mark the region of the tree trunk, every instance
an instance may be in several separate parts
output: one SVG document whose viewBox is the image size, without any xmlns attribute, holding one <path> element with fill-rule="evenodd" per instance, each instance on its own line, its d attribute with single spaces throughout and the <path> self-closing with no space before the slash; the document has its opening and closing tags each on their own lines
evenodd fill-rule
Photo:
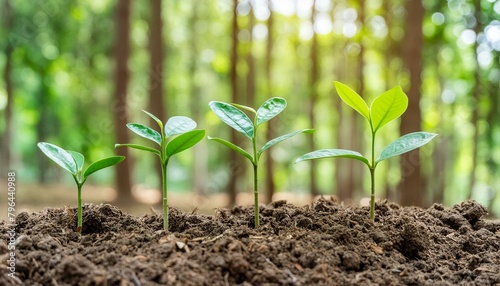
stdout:
<svg viewBox="0 0 500 286">
<path fill-rule="evenodd" d="M 497 146 L 496 139 L 497 129 L 493 122 L 500 122 L 500 87 L 498 82 L 490 81 L 487 83 L 488 96 L 491 100 L 491 104 L 486 117 L 486 121 L 489 122 L 485 136 L 487 144 L 487 154 L 493 154 Z M 488 182 L 489 186 L 495 186 L 499 181 L 498 177 L 499 163 L 490 156 L 486 162 L 489 172 L 489 178 Z M 488 190 L 490 193 L 488 208 L 491 212 L 494 203 L 499 194 L 500 190 L 493 187 Z M 497 52 L 493 57 L 494 68 L 500 69 L 500 58 Z"/>
<path fill-rule="evenodd" d="M 126 126 L 128 120 L 127 109 L 127 87 L 130 75 L 127 65 L 130 52 L 130 22 L 131 0 L 122 0 L 117 2 L 116 12 L 115 41 L 115 48 L 114 46 L 116 64 L 115 68 L 114 91 L 114 101 L 115 107 L 113 115 L 114 119 L 114 125 L 116 137 L 116 142 L 121 143 L 127 143 L 130 141 L 128 132 Z M 131 189 L 131 161 L 128 157 L 129 153 L 127 148 L 117 148 L 117 155 L 126 156 L 127 160 L 116 166 L 116 185 L 118 196 L 117 203 L 122 204 L 129 204 L 133 200 Z"/>
<path fill-rule="evenodd" d="M 351 149 L 351 146 L 348 146 L 349 142 L 346 142 L 348 137 L 346 134 L 347 131 L 345 127 L 347 123 L 345 120 L 346 114 L 342 100 L 337 96 L 334 101 L 334 104 L 337 115 L 337 122 L 333 130 L 333 134 L 335 134 L 336 146 L 335 148 Z M 335 186 L 335 193 L 338 199 L 341 200 L 345 197 L 344 193 L 347 189 L 345 182 L 348 170 L 344 168 L 346 160 L 338 159 L 333 161 L 335 168 L 334 184 Z M 346 42 L 341 44 L 335 45 L 334 53 L 341 55 L 337 61 L 338 65 L 336 72 L 338 81 L 345 82 L 347 77 L 346 74 L 347 59 L 348 55 Z"/>
<path fill-rule="evenodd" d="M 366 167 L 353 160 L 346 160 L 349 165 L 348 187 L 347 187 L 344 192 L 345 197 L 341 200 L 352 200 L 355 198 L 356 194 L 361 188 L 361 183 Z M 361 118 L 357 112 L 351 111 L 350 145 L 349 149 L 356 150 L 361 153 L 363 149 L 363 139 L 365 133 L 361 126 L 366 127 L 365 122 L 360 120 Z M 364 36 L 362 35 L 358 38 L 360 49 L 357 59 L 357 64 L 356 77 L 358 86 L 357 90 L 360 96 L 365 97 L 364 74 L 364 48 L 363 40 Z M 365 4 L 365 0 L 359 0 L 359 20 L 362 26 L 360 33 L 364 33 Z"/>
<path fill-rule="evenodd" d="M 410 87 L 408 92 L 409 102 L 408 108 L 401 118 L 400 133 L 403 135 L 411 132 L 420 131 L 421 127 L 421 123 L 420 100 L 421 96 L 420 92 L 421 84 L 422 62 L 423 36 L 422 32 L 423 18 L 425 11 L 420 0 L 408 0 L 406 4 L 407 17 L 406 20 L 405 34 L 402 46 L 402 58 L 409 73 L 410 81 Z M 399 185 L 398 192 L 401 196 L 400 203 L 406 206 L 411 205 L 423 207 L 424 201 L 424 184 L 420 166 L 420 154 L 418 149 L 401 156 L 401 171 L 402 177 Z"/>
<path fill-rule="evenodd" d="M 385 53 L 384 58 L 385 69 L 384 70 L 384 76 L 385 86 L 384 90 L 390 90 L 393 86 L 391 79 L 392 74 L 395 73 L 391 69 L 391 63 L 395 53 L 395 42 L 391 36 L 390 32 L 392 23 L 392 14 L 388 12 L 391 11 L 391 1 L 383 1 L 383 5 L 384 17 L 388 31 L 385 40 L 386 45 L 380 53 Z M 391 184 L 389 180 L 389 176 L 386 176 L 385 181 L 385 198 L 389 200 L 394 200 L 395 186 Z M 391 160 L 387 160 L 384 164 L 386 164 L 388 172 L 390 172 L 392 163 L 391 164 Z"/>
<path fill-rule="evenodd" d="M 445 130 L 447 130 L 445 122 L 446 115 L 443 113 L 440 117 L 437 123 L 437 130 L 438 134 L 443 134 L 443 137 L 435 143 L 434 153 L 432 158 L 433 166 L 433 178 L 430 187 L 432 191 L 432 203 L 443 203 L 444 199 L 444 193 L 446 186 L 446 172 L 448 165 L 448 155 L 450 152 L 449 143 L 454 141 L 450 141 L 451 135 L 445 135 Z M 438 76 L 439 94 L 443 93 L 444 81 L 442 74 L 439 72 L 440 68 L 438 57 L 439 57 L 439 50 L 443 43 L 439 40 L 433 43 L 432 48 L 432 52 L 435 72 Z M 437 109 L 443 112 L 447 109 L 440 96 L 436 96 L 433 102 Z"/>
<path fill-rule="evenodd" d="M 475 172 L 476 174 L 476 167 L 478 159 L 478 154 L 479 132 L 478 128 L 479 114 L 479 106 L 481 90 L 480 75 L 480 68 L 479 63 L 477 60 L 477 54 L 479 45 L 477 39 L 474 46 L 475 60 L 476 66 L 474 70 L 474 78 L 473 99 L 471 107 L 472 109 L 472 115 L 471 122 L 473 126 L 472 144 L 473 144 L 472 152 L 472 156 L 471 169 L 469 177 L 468 200 L 472 199 L 473 195 L 473 190 L 475 185 L 476 179 Z M 476 25 L 474 29 L 477 36 L 481 32 L 482 28 L 480 17 L 481 9 L 481 5 L 480 0 L 474 0 L 475 8 Z"/>
<path fill-rule="evenodd" d="M 237 93 L 238 93 L 237 78 L 238 46 L 238 35 L 239 29 L 237 20 L 237 10 L 238 0 L 234 0 L 233 3 L 232 35 L 231 58 L 230 72 L 230 76 L 231 94 L 232 102 L 237 102 L 238 98 Z M 229 203 L 230 207 L 236 204 L 237 187 L 237 178 L 236 173 L 241 169 L 240 162 L 241 162 L 238 158 L 239 154 L 232 150 L 229 150 L 229 160 L 230 170 L 228 186 Z M 231 128 L 230 133 L 230 142 L 238 142 L 239 138 L 238 139 L 237 131 Z"/>
<path fill-rule="evenodd" d="M 163 42 L 162 37 L 163 23 L 161 14 L 162 6 L 162 0 L 152 0 L 150 4 L 151 11 L 150 20 L 149 50 L 150 58 L 150 87 L 149 112 L 157 116 L 161 121 L 166 120 L 167 116 L 165 110 L 165 101 L 163 96 L 164 88 L 163 82 L 165 78 L 163 70 Z M 162 173 L 160 165 L 154 162 L 154 168 L 156 171 L 159 183 L 161 184 Z M 152 118 L 149 125 L 158 130 L 158 125 Z"/>
<path fill-rule="evenodd" d="M 317 86 L 319 74 L 318 51 L 318 47 L 317 34 L 313 33 L 311 44 L 310 61 L 311 66 L 310 79 L 310 98 L 309 102 L 308 111 L 309 122 L 310 126 L 315 126 L 315 116 L 314 112 L 317 99 Z M 317 167 L 315 159 L 310 161 L 310 192 L 313 197 L 319 195 L 319 192 L 317 184 L 317 173 L 316 171 Z M 316 150 L 314 136 L 307 136 L 308 140 L 309 150 Z M 315 22 L 316 11 L 315 7 L 316 1 L 313 1 L 311 17 L 311 22 L 313 26 Z"/>
<path fill-rule="evenodd" d="M 0 143 L 2 154 L 1 158 L 2 162 L 1 166 L 1 176 L 5 175 L 11 166 L 11 147 L 10 149 L 12 138 L 12 118 L 13 96 L 13 86 L 11 77 L 12 69 L 12 59 L 13 45 L 7 42 L 5 49 L 5 63 L 3 75 L 7 97 L 7 102 L 4 113 L 5 130 Z M 12 12 L 10 2 L 10 0 L 5 0 L 3 10 L 5 30 L 10 31 L 12 24 Z"/>
<path fill-rule="evenodd" d="M 273 35 L 272 31 L 273 27 L 273 19 L 272 4 L 271 0 L 268 0 L 268 6 L 270 13 L 267 23 L 268 39 L 267 37 L 266 48 L 265 68 L 266 88 L 267 86 L 266 93 L 269 99 L 272 95 L 272 90 L 271 67 L 272 59 L 273 39 Z M 267 150 L 266 157 L 266 173 L 265 184 L 267 192 L 265 198 L 266 203 L 272 202 L 272 199 L 275 192 L 274 169 L 274 162 L 272 158 L 272 148 Z M 275 137 L 274 125 L 269 124 L 266 133 L 266 142 L 267 142 Z"/>
<path fill-rule="evenodd" d="M 255 75 L 255 60 L 253 54 L 253 33 L 252 33 L 255 23 L 254 8 L 250 1 L 249 4 L 252 7 L 249 14 L 249 20 L 248 29 L 250 33 L 250 38 L 249 38 L 247 55 L 246 60 L 248 68 L 248 72 L 246 86 L 246 102 L 247 106 L 254 107 L 255 103 L 255 86 L 256 82 Z"/>
<path fill-rule="evenodd" d="M 200 102 L 202 102 L 201 94 L 201 90 L 197 75 L 198 69 L 198 58 L 199 50 L 197 28 L 199 16 L 198 15 L 199 5 L 193 5 L 191 18 L 190 22 L 191 26 L 191 59 L 189 69 L 191 84 L 191 107 L 193 119 L 199 123 L 202 118 L 200 107 Z M 205 144 L 195 144 L 193 153 L 197 154 L 193 157 L 193 168 L 192 185 L 196 193 L 200 195 L 205 195 L 205 186 L 208 177 L 207 172 L 207 158 L 208 152 Z"/>
<path fill-rule="evenodd" d="M 384 53 L 384 62 L 385 66 L 384 73 L 385 90 L 388 90 L 392 88 L 391 75 L 392 74 L 391 67 L 391 62 L 393 58 L 394 52 L 395 54 L 394 47 L 394 41 L 390 34 L 392 22 L 392 14 L 389 12 L 391 8 L 390 1 L 383 1 L 383 11 L 385 11 L 384 15 L 384 19 L 386 23 L 387 29 L 387 34 L 384 40 L 386 44 L 384 48 L 382 49 L 381 53 Z"/>
<path fill-rule="evenodd" d="M 47 83 L 46 74 L 47 68 L 40 68 L 39 72 L 40 80 L 40 87 L 37 96 L 38 103 L 39 109 L 39 117 L 36 126 L 37 142 L 45 142 L 49 132 L 49 128 L 50 124 L 48 107 L 50 106 L 49 97 L 49 87 Z M 38 166 L 39 170 L 38 177 L 38 182 L 42 184 L 48 182 L 47 171 L 47 161 L 45 157 L 42 152 L 37 152 L 38 156 Z"/>
</svg>

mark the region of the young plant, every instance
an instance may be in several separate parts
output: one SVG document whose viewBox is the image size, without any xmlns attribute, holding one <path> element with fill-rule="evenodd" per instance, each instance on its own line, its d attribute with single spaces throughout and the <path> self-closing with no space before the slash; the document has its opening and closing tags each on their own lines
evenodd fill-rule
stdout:
<svg viewBox="0 0 500 286">
<path fill-rule="evenodd" d="M 61 167 L 71 173 L 77 186 L 78 194 L 77 227 L 76 231 L 81 233 L 82 225 L 82 200 L 81 193 L 82 187 L 90 175 L 100 170 L 117 164 L 126 158 L 122 156 L 114 156 L 105 158 L 92 163 L 84 172 L 83 170 L 84 160 L 85 162 L 84 156 L 78 152 L 65 150 L 53 144 L 43 142 L 39 142 L 37 145 L 45 155 Z"/>
<path fill-rule="evenodd" d="M 141 145 L 135 144 L 115 144 L 115 148 L 123 146 L 150 152 L 157 155 L 160 159 L 162 176 L 164 223 L 164 230 L 168 232 L 168 227 L 169 223 L 168 218 L 167 180 L 167 166 L 169 161 L 172 156 L 192 147 L 204 138 L 206 132 L 203 130 L 195 129 L 197 125 L 192 119 L 184 116 L 174 116 L 169 119 L 164 126 L 162 122 L 155 115 L 143 110 L 148 115 L 155 120 L 160 128 L 160 133 L 153 129 L 144 125 L 135 123 L 128 123 L 126 126 L 133 132 L 140 136 L 150 140 L 158 144 L 160 148 L 156 149 Z M 168 138 L 176 135 L 178 136 L 170 140 Z"/>
<path fill-rule="evenodd" d="M 253 166 L 254 180 L 254 205 L 255 227 L 259 227 L 258 187 L 258 166 L 259 160 L 263 152 L 274 145 L 301 133 L 311 133 L 315 130 L 309 129 L 305 129 L 289 133 L 271 140 L 265 144 L 259 149 L 257 149 L 257 130 L 260 125 L 272 119 L 285 109 L 287 104 L 285 99 L 278 97 L 274 97 L 264 102 L 257 111 L 250 107 L 232 103 L 232 104 L 216 101 L 209 102 L 209 106 L 216 115 L 225 123 L 251 140 L 253 149 L 251 154 L 232 143 L 223 139 L 209 136 L 208 139 L 218 142 L 234 150 L 249 159 Z M 245 110 L 255 115 L 253 120 L 252 120 L 241 110 Z"/>
<path fill-rule="evenodd" d="M 396 87 L 382 94 L 374 99 L 369 108 L 367 104 L 358 94 L 347 86 L 339 82 L 334 82 L 337 92 L 343 101 L 363 116 L 367 120 L 370 125 L 371 133 L 371 160 L 364 157 L 359 153 L 355 151 L 339 149 L 327 149 L 314 151 L 306 154 L 296 159 L 295 163 L 308 160 L 326 158 L 332 158 L 337 157 L 354 159 L 362 162 L 369 168 L 371 177 L 370 219 L 374 221 L 375 197 L 375 169 L 380 162 L 386 159 L 403 154 L 420 147 L 431 141 L 437 134 L 422 132 L 416 132 L 405 135 L 397 139 L 388 145 L 382 152 L 378 159 L 375 160 L 375 140 L 377 132 L 383 126 L 402 115 L 405 111 L 408 105 L 408 99 L 406 95 L 400 87 Z"/>
</svg>

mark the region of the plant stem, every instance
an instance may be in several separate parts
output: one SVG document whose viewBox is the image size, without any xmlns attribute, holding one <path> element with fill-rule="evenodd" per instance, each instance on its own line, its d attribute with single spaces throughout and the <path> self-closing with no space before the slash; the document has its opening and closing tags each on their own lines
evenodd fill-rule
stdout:
<svg viewBox="0 0 500 286">
<path fill-rule="evenodd" d="M 375 194 L 374 196 L 375 190 L 375 170 L 376 166 L 375 161 L 375 132 L 372 132 L 371 156 L 371 164 L 369 168 L 370 169 L 371 181 L 371 186 L 370 207 L 370 218 L 373 222 L 374 221 L 375 215 Z"/>
<path fill-rule="evenodd" d="M 255 228 L 258 228 L 260 224 L 259 220 L 258 191 L 258 162 L 259 160 L 256 147 L 257 136 L 255 132 L 255 134 L 252 140 L 253 145 L 254 157 L 254 162 L 252 162 L 253 166 L 254 174 L 254 208 L 255 224 Z M 256 131 L 257 128 L 255 126 L 255 131 Z"/>
<path fill-rule="evenodd" d="M 259 215 L 258 196 L 258 175 L 257 177 L 258 171 L 258 166 L 257 164 L 253 164 L 254 174 L 254 207 L 255 223 L 255 227 L 258 228 L 259 226 Z"/>
<path fill-rule="evenodd" d="M 375 215 L 375 194 L 374 196 L 375 188 L 375 169 L 374 167 L 370 167 L 371 183 L 371 188 L 370 207 L 370 218 L 373 222 L 374 221 Z"/>
<path fill-rule="evenodd" d="M 167 191 L 167 167 L 169 159 L 166 153 L 167 140 L 165 135 L 163 126 L 160 124 L 162 142 L 161 147 L 160 159 L 161 163 L 162 183 L 163 206 L 164 221 L 163 223 L 164 231 L 168 233 L 169 225 L 168 202 Z"/>
<path fill-rule="evenodd" d="M 164 222 L 164 231 L 168 231 L 169 224 L 168 207 L 167 188 L 167 169 L 168 159 L 163 163 L 162 164 L 162 178 L 163 198 L 163 202 Z"/>
<path fill-rule="evenodd" d="M 77 184 L 78 192 L 78 199 L 77 220 L 77 227 L 76 231 L 80 233 L 81 233 L 82 227 L 82 198 L 81 194 L 82 186 L 81 184 Z"/>
</svg>

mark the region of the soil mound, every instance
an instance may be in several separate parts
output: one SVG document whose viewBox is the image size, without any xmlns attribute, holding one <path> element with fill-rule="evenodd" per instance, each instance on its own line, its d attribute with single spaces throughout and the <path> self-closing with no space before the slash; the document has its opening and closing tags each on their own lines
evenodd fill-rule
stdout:
<svg viewBox="0 0 500 286">
<path fill-rule="evenodd" d="M 4 220 L 0 224 L 0 257 L 3 262 L 0 266 L 0 285 L 495 285 L 500 286 L 500 223 L 483 220 L 486 209 L 474 201 L 468 201 L 448 209 L 436 204 L 427 209 L 404 207 L 388 202 L 377 203 L 375 223 L 369 220 L 369 211 L 367 207 L 345 206 L 330 200 L 321 199 L 309 206 L 298 207 L 283 201 L 276 201 L 260 208 L 261 228 L 253 229 L 253 207 L 235 207 L 231 209 L 217 209 L 214 216 L 184 213 L 174 208 L 170 208 L 170 233 L 162 231 L 162 214 L 149 214 L 142 217 L 133 217 L 108 204 L 97 205 L 86 204 L 83 209 L 83 231 L 81 235 L 73 231 L 76 227 L 76 209 L 47 209 L 38 213 L 19 213 L 16 219 L 16 278 L 8 277 L 9 270 L 5 262 L 9 257 L 8 241 L 10 228 Z"/>
</svg>

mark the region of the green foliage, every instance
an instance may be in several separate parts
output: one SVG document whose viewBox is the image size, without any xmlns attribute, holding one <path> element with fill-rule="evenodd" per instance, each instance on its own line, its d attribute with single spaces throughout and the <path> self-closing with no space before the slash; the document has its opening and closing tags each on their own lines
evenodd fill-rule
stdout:
<svg viewBox="0 0 500 286">
<path fill-rule="evenodd" d="M 82 206 L 81 191 L 82 187 L 90 175 L 105 168 L 118 164 L 126 158 L 122 156 L 114 156 L 105 158 L 92 163 L 83 173 L 83 167 L 85 160 L 83 155 L 77 152 L 65 150 L 53 144 L 43 142 L 39 142 L 37 145 L 45 155 L 61 167 L 71 173 L 77 185 L 78 193 L 78 217 L 77 232 L 81 232 L 82 226 Z"/>
<path fill-rule="evenodd" d="M 252 107 L 236 104 L 232 104 L 216 101 L 209 102 L 209 106 L 214 113 L 225 123 L 251 140 L 253 148 L 253 155 L 246 151 L 242 148 L 226 140 L 219 138 L 209 136 L 208 139 L 222 144 L 246 157 L 252 163 L 254 171 L 254 205 L 255 227 L 259 227 L 258 188 L 258 165 L 260 157 L 264 151 L 275 145 L 300 133 L 311 133 L 315 130 L 309 129 L 305 129 L 289 133 L 271 140 L 265 144 L 258 151 L 257 146 L 257 130 L 260 125 L 272 119 L 285 109 L 287 104 L 285 99 L 279 97 L 275 97 L 269 99 L 262 104 L 256 112 Z M 241 110 L 246 110 L 254 115 L 253 121 Z"/>
<path fill-rule="evenodd" d="M 2 6 L 2 32 L 0 68 L 7 79 L 7 63 L 10 58 L 10 75 L 14 98 L 8 98 L 7 80 L 0 81 L 0 137 L 12 143 L 3 144 L 2 154 L 11 153 L 11 164 L 6 164 L 2 156 L 3 167 L 21 170 L 25 181 L 51 180 L 36 155 L 36 142 L 57 142 L 61 146 L 71 146 L 93 161 L 105 156 L 112 145 L 114 128 L 111 113 L 121 109 L 112 98 L 115 58 L 110 56 L 114 43 L 116 3 L 109 1 L 11 1 L 10 12 Z M 450 1 L 426 1 L 423 31 L 422 85 L 418 87 L 422 94 L 421 109 L 423 130 L 439 133 L 442 140 L 431 149 L 437 156 L 422 153 L 422 175 L 433 173 L 434 167 L 442 170 L 435 180 L 428 180 L 428 187 L 443 204 L 450 205 L 468 198 L 469 176 L 476 169 L 475 199 L 486 205 L 495 202 L 489 210 L 500 216 L 500 195 L 489 195 L 500 183 L 500 122 L 498 86 L 500 80 L 498 44 L 493 36 L 498 19 L 498 1 L 481 0 L 478 12 L 470 1 L 463 5 L 450 5 Z M 406 90 L 409 83 L 408 73 L 401 73 L 405 63 L 396 49 L 404 38 L 404 6 L 407 1 L 395 1 L 388 5 L 367 5 L 365 13 L 358 13 L 357 23 L 366 23 L 351 38 L 339 31 L 318 31 L 318 83 L 311 86 L 311 69 L 303 65 L 311 61 L 311 40 L 296 29 L 289 29 L 283 34 L 283 27 L 298 27 L 306 10 L 283 13 L 287 1 L 282 1 L 269 10 L 265 1 L 256 1 L 252 9 L 269 11 L 275 23 L 267 32 L 268 37 L 257 36 L 238 42 L 238 63 L 254 57 L 256 72 L 254 89 L 261 94 L 271 94 L 301 103 L 287 106 L 287 113 L 295 116 L 294 124 L 307 127 L 308 95 L 313 88 L 319 94 L 328 94 L 331 89 L 331 72 L 356 86 L 363 86 L 367 94 L 381 94 L 386 86 L 398 81 Z M 131 16 L 131 45 L 128 102 L 143 109 L 149 102 L 148 76 L 164 80 L 163 90 L 174 91 L 166 94 L 168 113 L 177 113 L 205 120 L 210 127 L 214 118 L 202 99 L 213 100 L 216 94 L 221 101 L 227 101 L 230 93 L 232 1 L 201 1 L 194 7 L 191 1 L 165 1 L 164 8 L 165 33 L 176 36 L 165 43 L 164 49 L 169 51 L 169 60 L 164 63 L 163 74 L 150 66 L 148 44 L 150 1 L 135 2 Z M 315 135 L 317 142 L 329 142 L 335 133 L 344 136 L 344 125 L 353 124 L 348 117 L 342 119 L 343 126 L 331 123 L 340 121 L 328 97 L 319 96 L 311 108 L 322 117 L 315 120 L 314 127 L 322 130 Z M 277 189 L 305 189 L 306 174 L 289 173 L 284 165 L 276 165 Z M 318 187 L 325 190 L 332 187 L 332 165 L 323 161 L 319 166 Z M 215 156 L 195 161 L 201 165 L 208 164 L 204 177 L 211 177 L 227 163 Z M 145 176 L 149 160 L 136 160 L 132 166 L 136 175 L 144 182 L 157 175 Z M 463 42 L 471 21 L 478 24 L 476 28 L 481 41 Z M 332 15 L 361 8 L 347 5 L 330 5 L 324 12 Z M 371 25 L 371 19 L 360 16 L 381 15 L 386 18 L 385 25 Z M 237 81 L 249 77 L 249 67 L 238 64 Z M 270 62 L 272 79 L 266 74 L 267 37 L 270 41 Z M 376 169 L 381 177 L 398 167 L 396 163 Z M 250 13 L 238 14 L 238 21 L 248 29 Z M 476 167 L 470 164 L 474 145 L 479 146 Z M 392 141 L 386 130 L 378 135 L 378 142 Z M 131 123 L 142 115 L 139 108 L 129 113 Z M 15 144 L 8 137 L 8 125 L 16 130 Z M 112 178 L 94 176 L 95 182 L 111 183 Z M 383 183 L 392 190 L 397 182 L 389 178 Z M 473 89 L 480 88 L 480 98 L 472 99 Z M 474 110 L 478 111 L 478 125 L 472 124 Z M 238 88 L 239 96 L 246 97 L 246 88 Z M 366 76 L 360 77 L 355 66 L 359 61 L 361 72 Z M 11 120 L 7 109 L 8 105 L 13 105 Z M 473 137 L 476 129 L 479 136 L 476 144 Z M 473 75 L 478 70 L 479 85 Z M 385 128 L 396 130 L 396 123 Z M 332 52 L 322 53 L 325 48 Z"/>
<path fill-rule="evenodd" d="M 380 156 L 376 161 L 376 163 L 380 162 L 383 160 L 406 153 L 413 150 L 418 148 L 430 142 L 437 134 L 430 133 L 424 132 L 415 132 L 413 133 L 407 134 L 397 139 L 388 145 L 382 152 Z"/>
<path fill-rule="evenodd" d="M 127 126 L 131 131 L 142 137 L 152 141 L 159 145 L 161 149 L 157 149 L 137 144 L 115 144 L 115 147 L 127 147 L 155 154 L 159 156 L 162 170 L 163 205 L 164 215 L 164 230 L 168 231 L 169 222 L 168 217 L 167 182 L 167 168 L 169 160 L 172 156 L 192 147 L 202 140 L 205 135 L 205 130 L 195 129 L 197 125 L 195 121 L 186 116 L 174 116 L 170 118 L 164 126 L 161 120 L 149 112 L 142 110 L 148 115 L 156 121 L 161 131 L 161 134 L 149 127 L 138 123 L 128 123 Z M 178 136 L 172 139 L 168 139 L 173 136 Z"/>
<path fill-rule="evenodd" d="M 376 134 L 379 129 L 388 123 L 401 116 L 405 111 L 408 105 L 408 99 L 406 95 L 400 87 L 396 87 L 386 92 L 374 99 L 369 109 L 366 103 L 358 94 L 347 86 L 339 82 L 334 82 L 337 91 L 341 99 L 347 104 L 362 115 L 366 119 L 370 125 L 372 142 L 371 147 L 371 161 L 355 151 L 339 149 L 327 149 L 314 151 L 297 158 L 295 163 L 308 160 L 327 158 L 348 158 L 357 160 L 365 164 L 369 168 L 371 176 L 370 220 L 374 220 L 375 197 L 374 194 L 375 176 L 375 170 L 379 162 L 389 158 L 403 154 L 418 148 L 430 142 L 437 134 L 422 132 L 411 133 L 403 136 L 390 143 L 382 152 L 379 158 L 375 160 L 374 150 Z"/>
</svg>

